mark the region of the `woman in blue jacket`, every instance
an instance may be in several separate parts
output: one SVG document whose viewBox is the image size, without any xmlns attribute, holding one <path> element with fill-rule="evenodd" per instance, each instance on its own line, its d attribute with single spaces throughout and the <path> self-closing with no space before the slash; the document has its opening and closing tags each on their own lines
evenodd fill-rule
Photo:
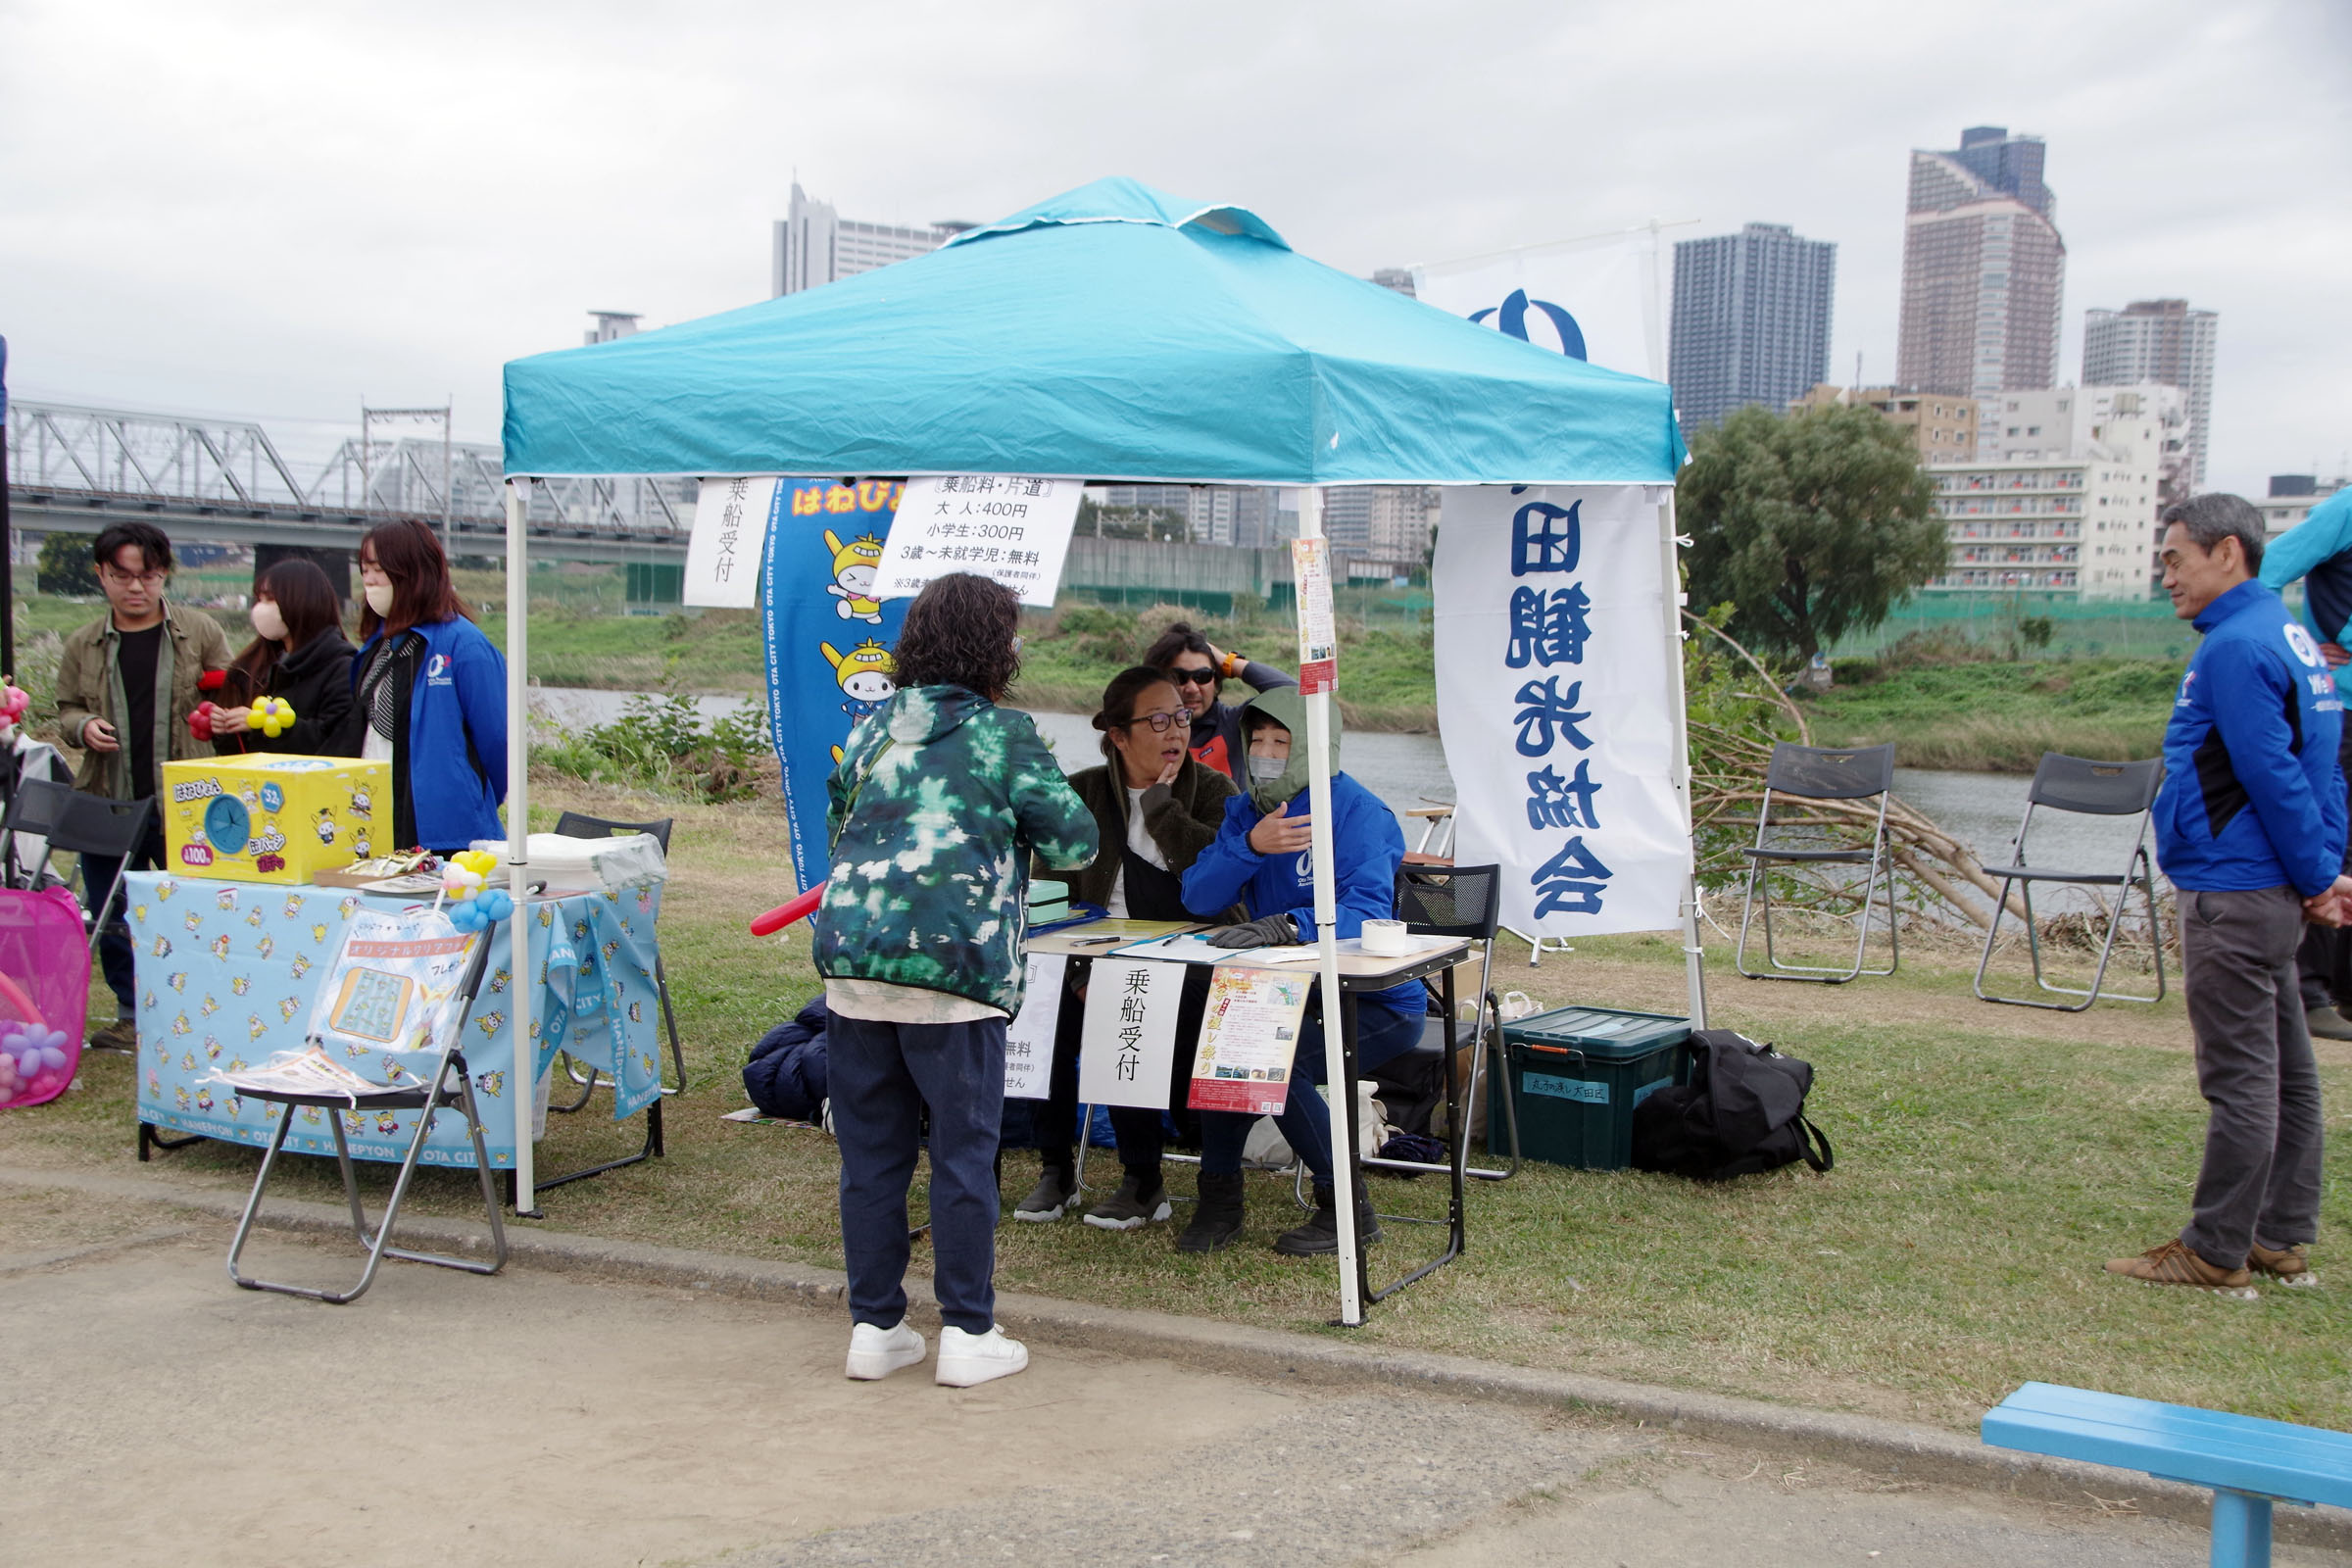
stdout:
<svg viewBox="0 0 2352 1568">
<path fill-rule="evenodd" d="M 429 527 L 405 519 L 379 526 L 364 537 L 360 552 L 365 603 L 361 619 L 363 645 L 353 664 L 355 699 L 345 755 L 390 760 L 392 776 L 390 840 L 375 845 L 379 852 L 421 845 L 442 855 L 465 849 L 474 840 L 505 837 L 498 813 L 507 786 L 506 668 L 503 657 L 471 619 L 452 585 L 447 560 Z"/>
<path fill-rule="evenodd" d="M 1240 902 L 1252 919 L 1206 933 L 1212 944 L 1239 949 L 1316 940 L 1303 698 L 1294 686 L 1258 694 L 1240 713 L 1248 745 L 1247 793 L 1228 802 L 1218 836 L 1183 875 L 1184 905 L 1201 919 Z M 1388 806 L 1338 767 L 1339 716 L 1332 714 L 1332 835 L 1337 880 L 1336 936 L 1359 938 L 1364 920 L 1394 918 L 1396 875 L 1404 854 L 1402 832 Z M 1336 1191 L 1329 1109 L 1315 1088 L 1324 1078 L 1324 1040 L 1316 1004 L 1301 1030 L 1286 1105 L 1276 1122 L 1312 1174 L 1316 1207 L 1308 1222 L 1277 1238 L 1274 1250 L 1293 1255 L 1327 1253 L 1337 1250 Z M 1202 1111 L 1200 1191 L 1194 1219 L 1177 1243 L 1182 1251 L 1215 1251 L 1239 1237 L 1245 1220 L 1241 1156 L 1252 1117 L 1238 1113 Z M 1367 1072 L 1419 1044 L 1427 996 L 1418 980 L 1358 997 L 1357 1064 Z M 1369 1243 L 1380 1235 L 1357 1174 L 1353 1180 L 1358 1241 Z"/>
</svg>

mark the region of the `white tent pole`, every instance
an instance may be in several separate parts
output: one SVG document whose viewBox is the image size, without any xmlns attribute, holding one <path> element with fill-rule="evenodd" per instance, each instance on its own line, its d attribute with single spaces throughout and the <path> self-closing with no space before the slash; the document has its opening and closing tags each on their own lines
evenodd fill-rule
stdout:
<svg viewBox="0 0 2352 1568">
<path fill-rule="evenodd" d="M 1310 846 L 1322 1007 L 1326 1083 L 1331 1094 L 1331 1136 L 1341 1298 L 1341 1324 L 1353 1327 L 1364 1322 L 1353 1195 L 1355 1166 L 1355 1100 L 1347 1073 L 1342 1022 L 1344 1009 L 1337 947 L 1337 885 L 1331 812 L 1330 692 L 1320 691 L 1305 695 L 1311 821 Z M 1298 491 L 1299 538 L 1322 538 L 1322 489 L 1310 486 Z"/>
<path fill-rule="evenodd" d="M 536 977 L 529 960 L 529 925 L 535 914 L 525 906 L 528 792 L 527 623 L 529 595 L 526 521 L 529 479 L 507 480 L 507 569 L 508 871 L 514 911 L 510 922 L 512 978 L 510 1010 L 514 1059 L 510 1082 L 514 1117 L 514 1205 L 518 1216 L 535 1213 L 534 1128 L 536 1097 L 536 1054 L 531 1031 Z"/>
<path fill-rule="evenodd" d="M 1680 582 L 1674 491 L 1669 487 L 1659 508 L 1662 619 L 1669 675 L 1669 700 L 1673 741 L 1671 778 L 1686 843 L 1690 844 L 1694 866 L 1687 879 L 1682 903 L 1690 1018 L 1693 1030 L 1707 1027 L 1706 1004 L 1694 845 L 1684 650 L 1687 635 L 1682 626 L 1682 612 L 1688 598 Z"/>
</svg>

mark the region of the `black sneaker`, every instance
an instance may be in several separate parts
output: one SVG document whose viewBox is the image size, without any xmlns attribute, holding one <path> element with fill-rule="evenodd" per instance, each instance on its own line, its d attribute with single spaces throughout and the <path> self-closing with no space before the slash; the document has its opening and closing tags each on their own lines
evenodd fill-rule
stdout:
<svg viewBox="0 0 2352 1568">
<path fill-rule="evenodd" d="M 1130 1169 L 1114 1194 L 1087 1210 L 1082 1217 L 1086 1225 L 1109 1230 L 1128 1231 L 1168 1220 L 1173 1212 L 1163 1182 L 1153 1178 L 1149 1192 L 1144 1189 L 1145 1178 Z"/>
<path fill-rule="evenodd" d="M 1043 1171 L 1037 1184 L 1012 1211 L 1014 1220 L 1033 1222 L 1052 1222 L 1061 1219 L 1075 1195 L 1074 1175 L 1070 1172 L 1050 1165 Z"/>
<path fill-rule="evenodd" d="M 1319 1181 L 1312 1184 L 1316 1207 L 1305 1223 L 1280 1235 L 1272 1245 L 1277 1253 L 1295 1256 L 1326 1255 L 1338 1251 L 1338 1234 L 1335 1186 Z M 1359 1246 L 1368 1246 L 1382 1239 L 1378 1221 L 1368 1200 L 1359 1197 L 1356 1203 L 1356 1238 Z"/>
</svg>

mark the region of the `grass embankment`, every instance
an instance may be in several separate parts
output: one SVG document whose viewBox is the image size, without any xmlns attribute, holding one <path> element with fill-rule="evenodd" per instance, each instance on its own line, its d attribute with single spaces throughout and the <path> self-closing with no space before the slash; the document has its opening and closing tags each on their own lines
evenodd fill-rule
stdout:
<svg viewBox="0 0 2352 1568">
<path fill-rule="evenodd" d="M 1793 1169 L 1713 1188 L 1635 1173 L 1583 1173 L 1535 1164 L 1503 1185 L 1473 1184 L 1466 1256 L 1373 1311 L 1361 1340 L 1936 1422 L 1959 1432 L 2022 1380 L 2039 1378 L 2334 1427 L 2352 1426 L 2352 1293 L 2333 1279 L 2352 1207 L 2341 1108 L 2352 1092 L 2352 1051 L 2321 1043 L 2332 1122 L 2317 1291 L 2264 1290 L 2253 1303 L 2108 1279 L 2100 1261 L 2171 1236 L 2184 1219 L 2203 1122 L 2178 997 L 2152 1008 L 2106 1004 L 2081 1017 L 1984 1005 L 1967 996 L 1967 960 L 1907 946 L 1902 974 L 1836 989 L 1740 982 L 1711 955 L 1716 1021 L 1779 1043 L 1819 1069 L 1811 1110 L 1838 1146 L 1838 1167 L 1824 1178 Z M 816 991 L 804 933 L 754 943 L 742 921 L 791 892 L 777 805 L 681 807 L 550 779 L 540 785 L 544 819 L 565 805 L 629 818 L 674 811 L 679 818 L 662 932 L 693 1087 L 668 1104 L 668 1156 L 547 1195 L 549 1227 L 839 1267 L 835 1148 L 819 1131 L 720 1122 L 742 1100 L 737 1070 L 751 1042 Z M 1293 1217 L 1288 1180 L 1250 1181 L 1250 1231 L 1241 1247 L 1203 1258 L 1175 1254 L 1167 1228 L 1123 1236 L 1075 1224 L 1002 1227 L 999 1279 L 1007 1290 L 1326 1333 L 1335 1284 L 1329 1264 L 1275 1258 L 1265 1245 Z M 0 1116 L 0 1158 L 20 1166 L 132 1167 L 133 1082 L 126 1057 L 87 1057 L 81 1091 L 51 1106 Z M 1540 998 L 1680 1011 L 1682 960 L 1667 939 L 1592 940 L 1532 971 L 1513 954 L 1496 978 Z M 643 1128 L 609 1121 L 602 1097 L 588 1113 L 556 1119 L 541 1168 L 565 1169 L 634 1150 Z M 249 1185 L 259 1152 L 211 1142 L 158 1158 L 149 1173 L 233 1193 Z M 1393 1279 L 1435 1250 L 1437 1231 L 1396 1225 L 1375 1250 L 1375 1275 Z M 475 1199 L 468 1173 L 424 1169 L 413 1202 L 461 1218 Z M 338 1201 L 330 1162 L 296 1158 L 277 1185 L 285 1195 Z M 1442 1215 L 1440 1184 L 1378 1182 L 1384 1210 Z M 1032 1156 L 1006 1157 L 1007 1204 L 1035 1179 Z M 389 1168 L 368 1171 L 379 1202 Z"/>
<path fill-rule="evenodd" d="M 1815 743 L 1840 746 L 1896 743 L 1898 760 L 1905 766 L 2031 772 L 2046 750 L 2109 760 L 2151 758 L 2158 755 L 2181 669 L 2179 663 L 2142 660 L 2085 660 L 1943 663 L 1884 670 L 1865 662 L 1839 661 L 1838 687 L 1802 700 Z"/>
</svg>

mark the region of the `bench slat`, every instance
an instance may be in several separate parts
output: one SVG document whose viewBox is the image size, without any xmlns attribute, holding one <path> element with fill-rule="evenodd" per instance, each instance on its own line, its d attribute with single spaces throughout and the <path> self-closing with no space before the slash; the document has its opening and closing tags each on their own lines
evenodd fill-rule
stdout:
<svg viewBox="0 0 2352 1568">
<path fill-rule="evenodd" d="M 2023 1386 L 1984 1418 L 1982 1439 L 1992 1446 L 2136 1470 L 2196 1484 L 2352 1507 L 2352 1435 L 2251 1417 L 2036 1383 Z"/>
</svg>

